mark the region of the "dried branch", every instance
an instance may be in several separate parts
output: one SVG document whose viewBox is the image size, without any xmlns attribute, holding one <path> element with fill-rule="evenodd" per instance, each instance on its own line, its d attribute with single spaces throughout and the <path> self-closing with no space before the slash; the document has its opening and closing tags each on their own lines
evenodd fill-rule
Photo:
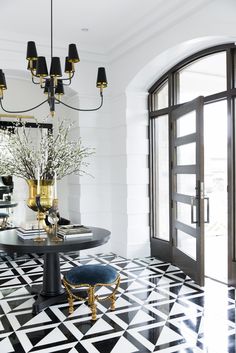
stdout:
<svg viewBox="0 0 236 353">
<path fill-rule="evenodd" d="M 81 175 L 85 173 L 84 168 L 88 167 L 88 162 L 83 161 L 93 154 L 94 150 L 83 146 L 80 137 L 75 141 L 70 140 L 69 133 L 72 127 L 71 125 L 66 127 L 61 123 L 59 127 L 58 133 L 56 136 L 43 134 L 39 127 L 39 141 L 32 140 L 32 136 L 30 139 L 30 129 L 24 126 L 15 128 L 15 134 L 5 131 L 0 131 L 0 156 L 1 160 L 0 167 L 0 175 L 14 175 L 26 179 L 37 179 L 37 170 L 40 169 L 40 179 L 53 179 L 56 171 L 58 179 L 62 179 L 64 177 L 73 173 Z"/>
</svg>

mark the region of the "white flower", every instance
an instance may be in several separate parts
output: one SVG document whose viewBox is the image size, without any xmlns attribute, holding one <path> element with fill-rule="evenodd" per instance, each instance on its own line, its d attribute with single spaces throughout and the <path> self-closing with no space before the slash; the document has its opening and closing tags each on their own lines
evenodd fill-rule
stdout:
<svg viewBox="0 0 236 353">
<path fill-rule="evenodd" d="M 27 128 L 24 126 L 16 126 L 14 133 L 11 133 L 7 131 L 0 131 L 0 156 L 1 160 L 0 167 L 0 175 L 14 175 L 26 179 L 37 179 L 37 170 L 40 169 L 40 179 L 53 179 L 55 173 L 56 171 L 58 179 L 60 179 L 72 173 L 83 175 L 85 173 L 84 168 L 89 164 L 83 160 L 93 154 L 94 150 L 83 146 L 79 137 L 76 141 L 70 140 L 69 135 L 72 125 L 66 127 L 61 122 L 57 135 L 49 134 L 44 134 L 42 130 L 39 127 L 39 141 L 32 140 L 30 132 L 31 128 Z"/>
</svg>

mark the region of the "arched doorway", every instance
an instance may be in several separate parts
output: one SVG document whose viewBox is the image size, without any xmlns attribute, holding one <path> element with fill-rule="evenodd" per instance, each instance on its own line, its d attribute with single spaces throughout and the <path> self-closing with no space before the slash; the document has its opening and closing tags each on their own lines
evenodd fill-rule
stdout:
<svg viewBox="0 0 236 353">
<path fill-rule="evenodd" d="M 234 102 L 235 98 L 234 75 L 235 46 L 230 44 L 207 49 L 191 56 L 175 66 L 153 85 L 149 91 L 150 145 L 151 250 L 151 254 L 176 264 L 203 286 L 205 275 L 226 283 L 235 284 L 234 196 Z"/>
</svg>

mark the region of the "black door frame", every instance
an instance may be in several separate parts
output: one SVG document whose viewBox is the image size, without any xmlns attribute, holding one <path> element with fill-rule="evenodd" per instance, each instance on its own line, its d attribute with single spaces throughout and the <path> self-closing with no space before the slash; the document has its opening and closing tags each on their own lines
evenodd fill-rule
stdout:
<svg viewBox="0 0 236 353">
<path fill-rule="evenodd" d="M 183 60 L 168 71 L 149 89 L 148 103 L 149 109 L 149 135 L 150 159 L 149 157 L 150 183 L 149 193 L 150 199 L 150 226 L 151 256 L 157 256 L 164 261 L 172 261 L 172 241 L 168 242 L 158 238 L 154 228 L 155 218 L 155 200 L 153 193 L 155 182 L 153 174 L 153 167 L 155 163 L 155 158 L 153 145 L 154 141 L 154 132 L 153 130 L 154 124 L 153 120 L 163 115 L 170 115 L 172 110 L 179 106 L 177 103 L 178 81 L 178 71 L 194 61 L 208 55 L 224 51 L 226 52 L 227 82 L 227 86 L 226 90 L 221 92 L 204 97 L 204 105 L 226 99 L 228 108 L 228 198 L 228 283 L 236 287 L 236 241 L 235 226 L 236 212 L 235 197 L 236 187 L 235 182 L 236 170 L 235 163 L 236 153 L 235 130 L 236 126 L 235 121 L 236 83 L 236 47 L 233 42 L 228 44 L 220 45 L 198 52 Z M 169 98 L 168 107 L 159 110 L 155 110 L 154 101 L 154 94 L 168 79 Z M 170 230 L 172 229 L 171 218 L 170 220 Z M 172 202 L 171 197 L 169 200 L 170 207 Z M 170 197 L 172 193 L 170 184 Z M 171 172 L 171 164 L 168 171 Z M 171 154 L 171 148 L 169 150 Z"/>
</svg>

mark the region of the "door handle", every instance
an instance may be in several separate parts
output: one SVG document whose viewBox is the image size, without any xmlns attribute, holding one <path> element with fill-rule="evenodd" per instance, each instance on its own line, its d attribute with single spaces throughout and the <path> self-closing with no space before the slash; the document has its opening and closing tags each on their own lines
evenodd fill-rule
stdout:
<svg viewBox="0 0 236 353">
<path fill-rule="evenodd" d="M 197 220 L 194 220 L 194 200 L 196 199 L 193 195 L 191 198 L 191 222 L 192 224 L 196 224 L 197 222 Z"/>
<path fill-rule="evenodd" d="M 191 222 L 192 224 L 196 224 L 198 223 L 197 220 L 194 219 L 194 204 L 195 202 L 193 201 L 197 200 L 197 198 L 192 196 L 191 199 Z M 204 203 L 206 199 L 207 203 L 207 205 L 206 212 L 207 210 L 206 217 L 207 215 L 206 220 L 204 218 L 204 223 L 207 224 L 205 223 L 210 223 L 210 212 L 209 207 L 210 209 L 209 204 L 209 197 L 204 197 Z"/>
<path fill-rule="evenodd" d="M 204 223 L 210 223 L 209 214 L 209 197 L 204 197 L 204 203 L 206 199 L 207 203 L 207 219 L 205 220 L 204 218 Z"/>
</svg>

